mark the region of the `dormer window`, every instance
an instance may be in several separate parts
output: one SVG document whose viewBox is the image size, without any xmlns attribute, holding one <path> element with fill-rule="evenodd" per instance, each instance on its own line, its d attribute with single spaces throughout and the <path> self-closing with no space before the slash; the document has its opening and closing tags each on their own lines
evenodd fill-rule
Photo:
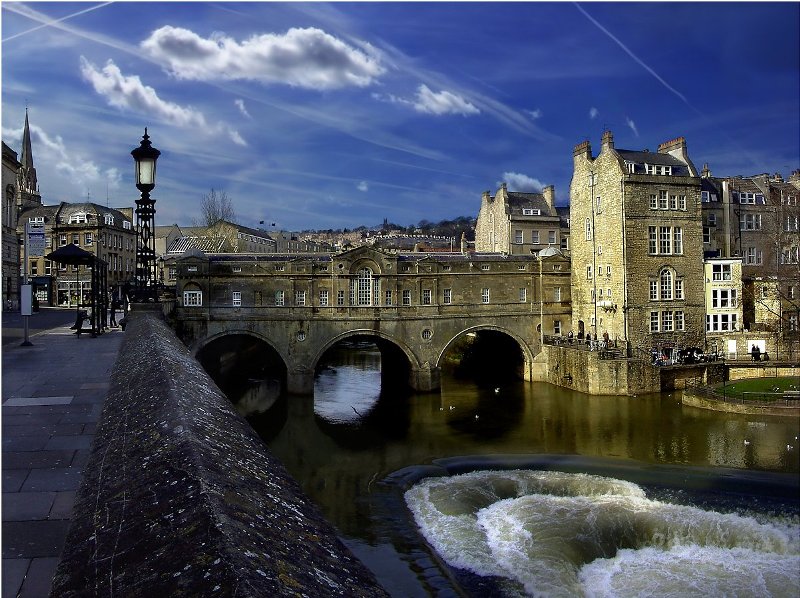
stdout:
<svg viewBox="0 0 800 598">
<path fill-rule="evenodd" d="M 104 216 L 104 223 L 111 226 L 114 225 L 114 216 L 110 213 L 106 213 Z"/>
<path fill-rule="evenodd" d="M 646 174 L 670 176 L 672 173 L 671 166 L 649 164 L 645 163 L 645 170 Z"/>
<path fill-rule="evenodd" d="M 635 168 L 636 164 L 634 162 L 626 161 L 625 164 L 628 172 L 632 174 L 636 173 L 635 172 Z"/>
<path fill-rule="evenodd" d="M 539 209 L 527 208 L 523 208 L 523 215 L 533 216 L 537 216 L 541 215 L 541 210 Z"/>
<path fill-rule="evenodd" d="M 35 217 L 29 217 L 28 221 L 31 223 L 38 224 L 44 224 L 44 217 L 42 216 L 39 216 Z"/>
<path fill-rule="evenodd" d="M 70 224 L 82 224 L 87 222 L 87 214 L 84 212 L 78 212 L 70 215 L 68 222 Z"/>
<path fill-rule="evenodd" d="M 132 227 L 131 222 L 127 221 L 123 221 L 123 229 L 127 230 L 131 230 Z"/>
</svg>

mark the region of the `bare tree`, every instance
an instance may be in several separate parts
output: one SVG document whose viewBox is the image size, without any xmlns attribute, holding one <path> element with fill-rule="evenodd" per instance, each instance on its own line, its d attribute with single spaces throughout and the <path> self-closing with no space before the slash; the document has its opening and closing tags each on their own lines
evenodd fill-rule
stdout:
<svg viewBox="0 0 800 598">
<path fill-rule="evenodd" d="M 210 192 L 203 196 L 200 206 L 201 210 L 201 218 L 199 226 L 211 227 L 219 221 L 224 220 L 232 223 L 236 217 L 235 211 L 232 200 L 224 190 L 218 191 L 211 187 Z"/>
</svg>

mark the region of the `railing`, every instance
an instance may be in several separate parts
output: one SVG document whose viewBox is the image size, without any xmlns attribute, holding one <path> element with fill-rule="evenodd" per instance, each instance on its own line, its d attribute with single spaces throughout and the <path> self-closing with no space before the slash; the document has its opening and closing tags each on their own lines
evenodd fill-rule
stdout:
<svg viewBox="0 0 800 598">
<path fill-rule="evenodd" d="M 571 338 L 566 335 L 543 335 L 543 341 L 545 345 L 557 346 L 561 346 L 580 351 L 597 352 L 600 359 L 625 359 L 624 348 L 613 346 L 613 343 L 607 343 L 602 340 L 592 340 L 588 342 L 584 339 L 575 337 Z"/>
<path fill-rule="evenodd" d="M 774 392 L 744 392 L 739 396 L 733 396 L 725 393 L 725 386 L 720 393 L 718 387 L 703 386 L 696 378 L 694 382 L 687 381 L 685 388 L 695 394 L 705 398 L 730 404 L 760 406 L 800 407 L 800 392 L 796 391 Z"/>
</svg>

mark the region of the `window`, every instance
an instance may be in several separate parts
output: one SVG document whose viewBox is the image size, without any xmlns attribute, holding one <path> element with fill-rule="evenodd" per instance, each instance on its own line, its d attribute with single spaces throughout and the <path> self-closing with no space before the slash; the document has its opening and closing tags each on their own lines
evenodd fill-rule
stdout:
<svg viewBox="0 0 800 598">
<path fill-rule="evenodd" d="M 560 335 L 562 330 L 562 328 L 560 320 L 554 320 L 553 323 L 553 334 L 556 335 Z"/>
<path fill-rule="evenodd" d="M 732 280 L 731 268 L 731 264 L 714 264 L 712 267 L 712 279 L 716 281 L 723 280 Z"/>
<path fill-rule="evenodd" d="M 671 254 L 672 250 L 672 246 L 671 241 L 672 241 L 671 228 L 669 227 L 659 227 L 659 254 Z"/>
<path fill-rule="evenodd" d="M 70 224 L 78 224 L 87 223 L 87 214 L 84 212 L 78 212 L 70 215 L 68 222 Z"/>
<path fill-rule="evenodd" d="M 703 244 L 710 244 L 711 240 L 711 231 L 710 227 L 707 226 L 703 226 L 702 230 L 702 234 Z"/>
<path fill-rule="evenodd" d="M 679 195 L 678 198 L 678 209 L 681 210 L 685 211 L 686 209 L 686 196 L 684 195 Z"/>
<path fill-rule="evenodd" d="M 712 308 L 736 308 L 738 302 L 736 289 L 712 289 Z"/>
<path fill-rule="evenodd" d="M 481 270 L 483 271 L 487 271 L 490 269 L 490 265 L 488 264 L 482 264 L 481 266 Z"/>
<path fill-rule="evenodd" d="M 653 255 L 657 253 L 657 227 L 653 226 L 648 226 L 649 240 L 649 245 L 648 250 L 649 254 Z"/>
<path fill-rule="evenodd" d="M 786 232 L 795 232 L 800 230 L 800 216 L 793 216 L 789 215 L 786 219 L 786 229 L 785 227 Z"/>
<path fill-rule="evenodd" d="M 537 215 L 535 216 L 541 215 L 541 209 L 523 208 L 523 215 Z"/>
<path fill-rule="evenodd" d="M 558 302 L 562 301 L 562 296 L 561 287 L 555 287 L 553 290 L 554 298 L 554 302 Z"/>
<path fill-rule="evenodd" d="M 49 260 L 45 260 L 44 263 L 44 274 L 49 277 L 52 273 L 52 262 Z"/>
<path fill-rule="evenodd" d="M 602 245 L 598 245 L 597 248 L 597 253 L 598 255 L 602 255 L 602 251 L 603 251 Z"/>
<path fill-rule="evenodd" d="M 237 273 L 241 273 L 242 271 L 242 270 L 241 266 L 233 266 L 232 268 L 232 272 Z"/>
<path fill-rule="evenodd" d="M 673 227 L 673 254 L 679 255 L 683 253 L 682 248 L 682 227 Z"/>
<path fill-rule="evenodd" d="M 357 273 L 357 305 L 372 305 L 372 271 L 368 268 L 362 268 Z"/>
<path fill-rule="evenodd" d="M 659 312 L 654 311 L 650 313 L 650 332 L 658 332 L 659 328 Z"/>
<path fill-rule="evenodd" d="M 656 194 L 650 194 L 650 200 L 649 205 L 650 209 L 658 209 L 658 195 Z"/>
<path fill-rule="evenodd" d="M 431 339 L 433 335 L 433 331 L 429 328 L 425 328 L 422 332 L 422 336 L 423 340 L 429 340 Z"/>
<path fill-rule="evenodd" d="M 72 241 L 71 239 L 72 244 L 79 245 L 80 243 L 80 233 L 73 233 L 71 236 Z"/>
<path fill-rule="evenodd" d="M 31 260 L 29 264 L 29 272 L 31 276 L 37 276 L 38 274 L 38 260 Z"/>
<path fill-rule="evenodd" d="M 425 305 L 431 305 L 432 303 L 432 297 L 431 290 L 429 289 L 423 289 L 422 292 L 422 304 Z"/>
<path fill-rule="evenodd" d="M 596 196 L 595 201 L 595 212 L 599 214 L 602 213 L 602 207 L 601 196 Z"/>
<path fill-rule="evenodd" d="M 586 217 L 585 222 L 585 240 L 590 241 L 588 240 L 592 240 L 592 230 L 591 219 Z"/>
<path fill-rule="evenodd" d="M 285 304 L 285 292 L 282 290 L 277 290 L 275 293 L 275 305 L 278 306 L 284 306 Z"/>
<path fill-rule="evenodd" d="M 481 295 L 482 303 L 487 304 L 490 302 L 490 289 L 488 288 L 483 288 L 481 292 Z"/>
<path fill-rule="evenodd" d="M 795 287 L 791 285 L 790 284 L 787 288 L 787 296 L 790 300 L 795 298 Z"/>
<path fill-rule="evenodd" d="M 665 268 L 662 271 L 660 275 L 660 296 L 661 300 L 672 300 L 672 274 L 670 270 Z"/>
<path fill-rule="evenodd" d="M 385 292 L 385 305 L 390 306 L 393 304 L 392 290 L 388 288 Z"/>
<path fill-rule="evenodd" d="M 329 304 L 329 292 L 326 288 L 319 291 L 319 305 L 322 307 L 327 307 Z"/>
<path fill-rule="evenodd" d="M 402 293 L 402 305 L 407 306 L 411 305 L 411 291 L 409 290 L 403 290 Z"/>
<path fill-rule="evenodd" d="M 677 195 L 670 195 L 669 198 L 669 206 L 671 210 L 677 210 L 678 206 L 678 200 Z"/>
<path fill-rule="evenodd" d="M 708 225 L 711 226 L 716 226 L 716 215 L 717 214 L 711 213 L 709 214 L 708 215 Z"/>
<path fill-rule="evenodd" d="M 759 265 L 763 263 L 763 252 L 756 247 L 747 247 L 745 255 L 745 263 L 749 265 Z"/>
<path fill-rule="evenodd" d="M 446 304 L 451 304 L 452 302 L 452 289 L 444 289 L 443 296 L 443 303 Z"/>
<path fill-rule="evenodd" d="M 701 201 L 702 203 L 706 203 L 710 202 L 710 195 L 708 191 L 701 191 Z"/>
<path fill-rule="evenodd" d="M 523 242 L 523 231 L 521 230 L 515 230 L 514 233 L 514 243 L 517 244 L 522 244 Z"/>
<path fill-rule="evenodd" d="M 683 278 L 676 278 L 674 290 L 675 290 L 675 300 L 684 300 L 683 282 Z"/>
<path fill-rule="evenodd" d="M 674 311 L 674 320 L 675 330 L 680 331 L 685 330 L 684 317 L 684 311 Z"/>
<path fill-rule="evenodd" d="M 666 210 L 668 207 L 668 194 L 666 190 L 660 190 L 658 199 L 659 203 L 659 209 Z"/>
<path fill-rule="evenodd" d="M 538 230 L 535 230 L 531 231 L 531 243 L 535 244 L 539 244 L 540 240 L 540 234 Z"/>
<path fill-rule="evenodd" d="M 84 245 L 87 246 L 91 246 L 93 243 L 93 233 L 89 232 L 85 232 L 87 233 L 84 233 Z"/>
<path fill-rule="evenodd" d="M 527 289 L 525 288 L 520 288 L 519 291 L 519 302 L 524 304 L 527 300 Z"/>
<path fill-rule="evenodd" d="M 451 271 L 451 266 L 449 265 L 444 265 L 442 268 L 443 271 Z"/>
<path fill-rule="evenodd" d="M 670 311 L 661 311 L 661 327 L 662 331 L 669 332 L 673 331 L 673 313 Z"/>
<path fill-rule="evenodd" d="M 548 232 L 548 244 L 553 245 L 556 243 L 556 231 L 552 230 Z"/>
<path fill-rule="evenodd" d="M 343 290 L 339 290 L 338 292 L 337 290 L 337 306 L 344 306 L 345 304 L 345 293 Z"/>
<path fill-rule="evenodd" d="M 183 294 L 183 299 L 184 307 L 198 307 L 202 306 L 202 291 L 198 290 L 185 290 Z"/>
<path fill-rule="evenodd" d="M 658 300 L 658 282 L 655 280 L 650 280 L 650 294 L 649 296 L 651 301 L 655 301 Z"/>
<path fill-rule="evenodd" d="M 587 265 L 586 268 L 586 276 L 589 281 L 593 278 L 593 269 L 591 265 Z"/>
<path fill-rule="evenodd" d="M 107 225 L 113 226 L 114 224 L 114 217 L 112 214 L 108 213 L 104 215 L 104 223 Z"/>
<path fill-rule="evenodd" d="M 242 304 L 242 295 L 241 291 L 233 291 L 232 294 L 232 303 L 234 307 L 240 307 Z"/>
<path fill-rule="evenodd" d="M 610 300 L 612 293 L 611 288 L 607 288 L 607 296 Z"/>
<path fill-rule="evenodd" d="M 130 221 L 125 220 L 124 222 L 123 220 L 123 229 L 127 230 L 131 230 L 132 226 Z"/>
<path fill-rule="evenodd" d="M 176 266 L 170 266 L 168 270 L 168 279 L 171 280 L 175 280 L 177 275 L 177 270 Z"/>
<path fill-rule="evenodd" d="M 611 265 L 607 265 L 606 268 L 606 276 L 610 278 L 611 274 L 612 269 Z"/>
<path fill-rule="evenodd" d="M 518 270 L 523 271 L 527 270 L 526 269 L 526 266 L 524 264 L 520 264 L 519 266 L 518 264 Z"/>
<path fill-rule="evenodd" d="M 285 266 L 283 264 L 279 264 L 275 266 L 275 271 L 281 272 L 285 270 Z"/>
<path fill-rule="evenodd" d="M 636 167 L 635 163 L 630 161 L 626 161 L 625 163 L 627 171 L 632 174 L 635 174 Z"/>
<path fill-rule="evenodd" d="M 756 204 L 755 198 L 755 194 L 748 192 L 739 192 L 739 204 Z"/>
<path fill-rule="evenodd" d="M 742 214 L 740 217 L 740 230 L 761 230 L 761 214 Z"/>
<path fill-rule="evenodd" d="M 297 290 L 299 291 L 295 291 L 295 306 L 305 306 L 306 302 L 305 299 L 305 295 L 306 297 L 305 291 L 301 290 Z"/>
<path fill-rule="evenodd" d="M 707 314 L 706 319 L 706 330 L 710 332 L 721 331 L 735 331 L 737 328 L 737 314 Z"/>
</svg>

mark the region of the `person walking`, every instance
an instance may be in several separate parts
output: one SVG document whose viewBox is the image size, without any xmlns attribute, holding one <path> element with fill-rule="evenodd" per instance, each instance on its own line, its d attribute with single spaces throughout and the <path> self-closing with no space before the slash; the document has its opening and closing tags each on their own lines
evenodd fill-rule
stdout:
<svg viewBox="0 0 800 598">
<path fill-rule="evenodd" d="M 119 305 L 117 299 L 112 299 L 110 309 L 110 317 L 109 315 L 110 320 L 109 325 L 112 327 L 117 327 L 118 325 L 116 319 L 116 311 Z"/>
</svg>

